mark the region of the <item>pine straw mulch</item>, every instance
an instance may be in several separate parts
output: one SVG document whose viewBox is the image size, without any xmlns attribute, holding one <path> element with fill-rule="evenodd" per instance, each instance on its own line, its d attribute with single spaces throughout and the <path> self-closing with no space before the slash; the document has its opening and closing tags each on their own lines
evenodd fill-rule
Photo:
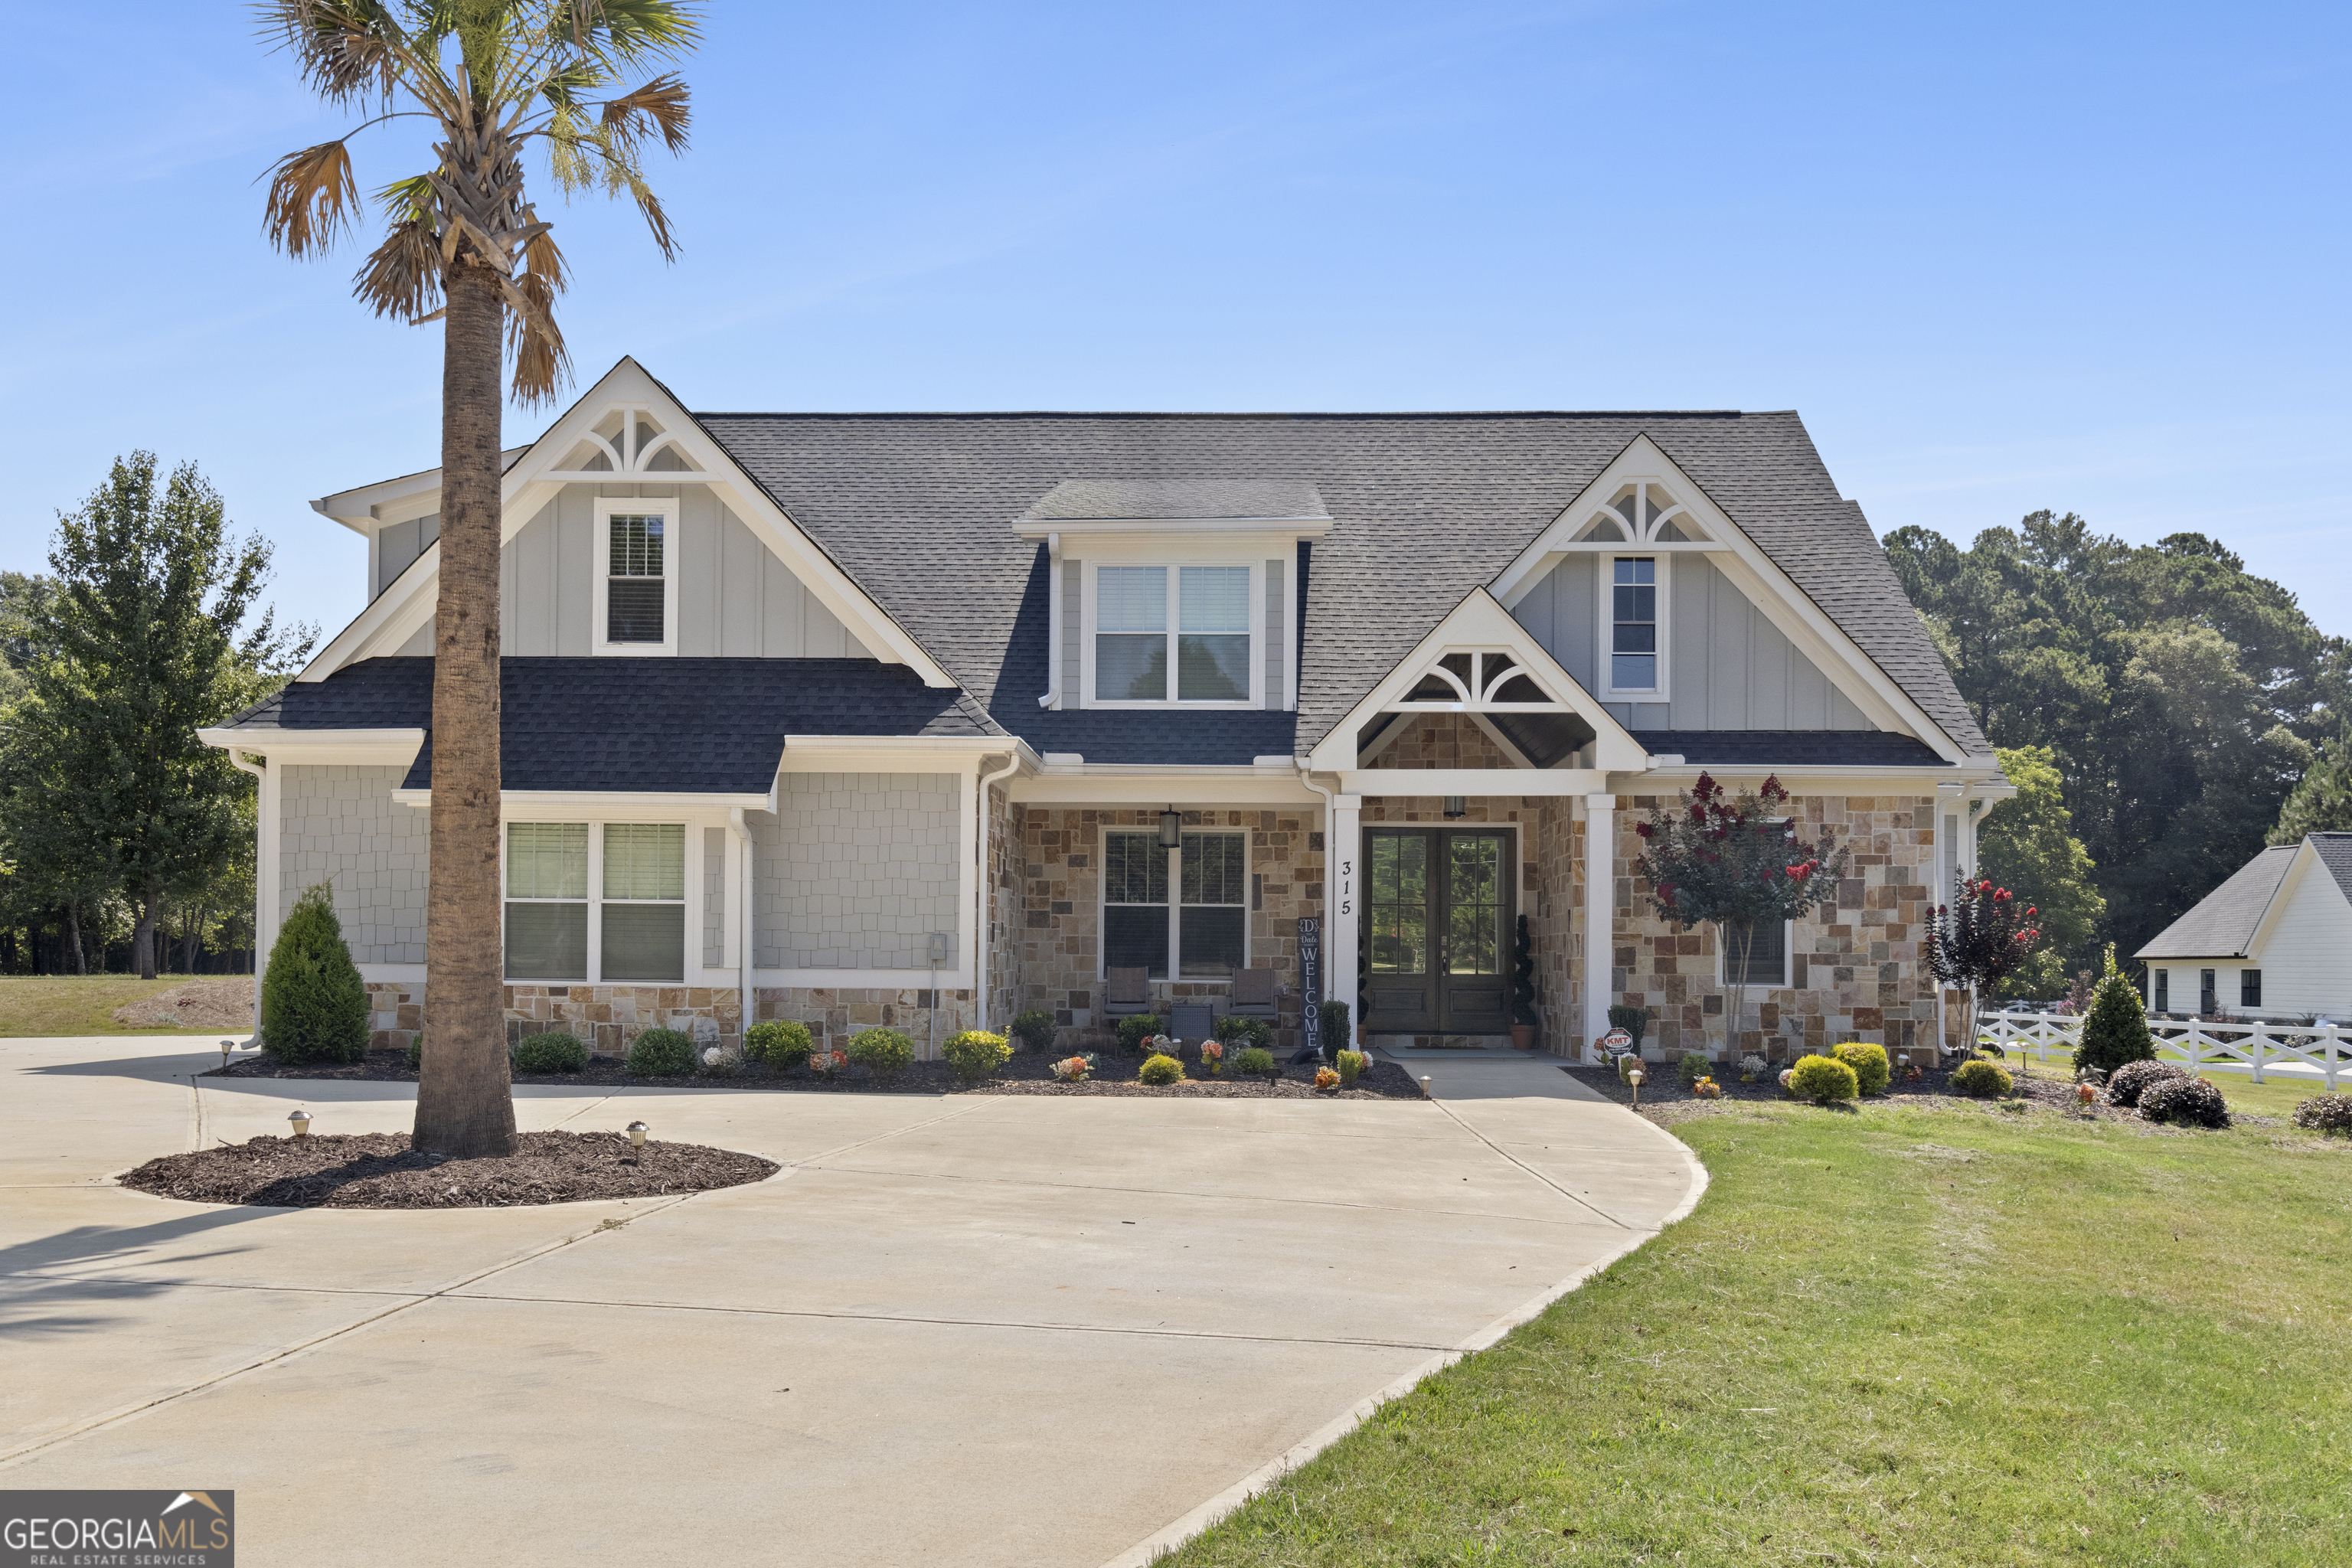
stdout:
<svg viewBox="0 0 2352 1568">
<path fill-rule="evenodd" d="M 691 1144 L 649 1141 L 638 1154 L 624 1134 L 542 1131 L 521 1134 L 515 1156 L 461 1160 L 413 1151 L 407 1133 L 315 1135 L 302 1138 L 258 1136 L 248 1142 L 155 1159 L 123 1176 L 121 1185 L 156 1195 L 197 1202 L 276 1206 L 408 1209 L 507 1206 L 680 1194 L 755 1183 L 777 1172 L 778 1163 L 751 1154 Z"/>
</svg>

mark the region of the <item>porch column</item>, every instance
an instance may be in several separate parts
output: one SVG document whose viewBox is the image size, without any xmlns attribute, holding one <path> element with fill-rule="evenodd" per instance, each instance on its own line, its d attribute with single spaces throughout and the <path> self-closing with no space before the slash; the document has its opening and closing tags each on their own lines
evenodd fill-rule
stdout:
<svg viewBox="0 0 2352 1568">
<path fill-rule="evenodd" d="M 1612 999 L 1614 842 L 1613 824 L 1616 797 L 1612 795 L 1589 795 L 1584 798 L 1586 825 L 1585 858 L 1584 1014 L 1586 1059 L 1591 1060 L 1600 1037 L 1609 1030 L 1608 1010 Z"/>
<path fill-rule="evenodd" d="M 1361 878 L 1360 817 L 1362 796 L 1342 793 L 1333 796 L 1328 816 L 1325 861 L 1326 967 L 1328 996 L 1347 1005 L 1351 1031 L 1364 1020 L 1360 1006 L 1358 964 Z"/>
</svg>

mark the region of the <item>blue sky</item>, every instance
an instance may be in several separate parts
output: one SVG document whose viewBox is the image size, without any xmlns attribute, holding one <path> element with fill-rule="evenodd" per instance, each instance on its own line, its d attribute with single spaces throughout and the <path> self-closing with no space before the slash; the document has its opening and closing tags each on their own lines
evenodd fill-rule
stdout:
<svg viewBox="0 0 2352 1568">
<path fill-rule="evenodd" d="M 2352 13 L 2340 6 L 1602 5 L 953 6 L 719 6 L 697 59 L 695 147 L 655 170 L 686 248 L 666 267 L 626 206 L 545 201 L 578 275 L 562 316 L 583 384 L 629 353 L 699 409 L 1799 408 L 1839 483 L 1881 531 L 1918 523 L 1958 538 L 2049 506 L 2137 541 L 2201 530 L 2294 588 L 2323 628 L 2352 635 L 2352 340 L 2347 305 Z M 438 332 L 376 321 L 347 292 L 364 246 L 303 266 L 265 247 L 256 176 L 278 154 L 341 129 L 252 34 L 240 6 L 139 5 L 28 12 L 16 23 L 21 155 L 1 174 L 23 236 L 6 256 L 5 418 L 23 468 L 0 527 L 0 566 L 37 567 L 50 526 L 131 447 L 200 462 L 242 524 L 277 542 L 279 604 L 332 632 L 362 603 L 363 545 L 308 509 L 309 498 L 437 461 Z M 417 171 L 422 142 L 397 128 L 357 143 L 363 185 Z M 534 435 L 548 416 L 510 409 L 509 441 Z"/>
</svg>

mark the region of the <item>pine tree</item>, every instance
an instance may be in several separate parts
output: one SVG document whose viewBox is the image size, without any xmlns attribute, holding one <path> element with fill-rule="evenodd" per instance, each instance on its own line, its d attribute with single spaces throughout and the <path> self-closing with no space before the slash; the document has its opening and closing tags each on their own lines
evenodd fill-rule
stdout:
<svg viewBox="0 0 2352 1568">
<path fill-rule="evenodd" d="M 2306 835 L 2315 832 L 2352 830 L 2352 731 L 2346 731 L 2322 748 L 2282 806 L 2281 816 L 2268 840 L 2273 846 L 2299 844 Z"/>
<path fill-rule="evenodd" d="M 2117 968 L 2112 943 L 2105 951 L 2105 967 L 2073 1060 L 2076 1070 L 2093 1067 L 2108 1075 L 2130 1061 L 2154 1059 L 2156 1052 L 2137 989 Z"/>
<path fill-rule="evenodd" d="M 286 917 L 269 958 L 262 985 L 263 1047 L 284 1063 L 362 1060 L 369 1042 L 369 1005 L 364 984 L 343 939 L 327 883 L 308 888 Z"/>
</svg>

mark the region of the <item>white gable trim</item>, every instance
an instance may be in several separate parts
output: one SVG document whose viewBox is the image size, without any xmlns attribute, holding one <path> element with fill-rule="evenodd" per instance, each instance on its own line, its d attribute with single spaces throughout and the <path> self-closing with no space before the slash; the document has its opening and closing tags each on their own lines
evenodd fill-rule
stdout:
<svg viewBox="0 0 2352 1568">
<path fill-rule="evenodd" d="M 1644 770 L 1649 760 L 1639 743 L 1509 613 L 1491 593 L 1475 587 L 1329 731 L 1309 754 L 1308 764 L 1314 771 L 1359 773 L 1355 737 L 1362 725 L 1392 707 L 1411 711 L 1472 711 L 1474 704 L 1403 703 L 1403 699 L 1439 657 L 1454 650 L 1507 651 L 1538 684 L 1560 700 L 1560 708 L 1582 717 L 1595 731 L 1594 764 L 1600 772 Z M 1487 775 L 1490 785 L 1513 773 L 1533 770 L 1495 770 Z M 1412 770 L 1392 770 L 1401 775 Z"/>
<path fill-rule="evenodd" d="M 2245 957 L 2258 960 L 2307 876 L 2318 876 L 2326 889 L 2346 902 L 2343 889 L 2327 868 L 2320 863 L 2318 853 L 2307 837 L 2299 844 L 2294 858 L 2245 943 Z M 2167 962 L 2163 960 L 2148 960 L 2152 963 Z"/>
<path fill-rule="evenodd" d="M 1887 731 L 1911 733 L 1955 763 L 1965 759 L 1965 751 L 1884 670 L 1647 435 L 1639 435 L 1494 581 L 1491 591 L 1503 605 L 1514 609 L 1568 553 L 1579 552 L 1702 553 L 1874 723 Z M 1712 538 L 1706 542 L 1578 542 L 1577 536 L 1621 488 L 1643 481 L 1663 485 L 1681 504 L 1676 522 L 1687 517 Z"/>
<path fill-rule="evenodd" d="M 501 543 L 509 542 L 571 482 L 704 484 L 865 647 L 882 662 L 904 664 L 918 671 L 928 687 L 950 689 L 959 684 L 783 510 L 634 358 L 625 357 L 507 468 L 502 489 Z M 361 658 L 393 653 L 432 619 L 437 595 L 438 541 L 435 542 L 296 678 L 314 682 Z M 570 472 L 554 467 L 578 446 L 593 438 L 593 427 L 619 407 L 651 413 L 666 430 L 626 467 L 617 462 L 613 471 Z M 693 466 L 686 469 L 645 470 L 643 461 L 666 448 Z M 408 494 L 438 484 L 436 471 L 396 481 Z"/>
</svg>

